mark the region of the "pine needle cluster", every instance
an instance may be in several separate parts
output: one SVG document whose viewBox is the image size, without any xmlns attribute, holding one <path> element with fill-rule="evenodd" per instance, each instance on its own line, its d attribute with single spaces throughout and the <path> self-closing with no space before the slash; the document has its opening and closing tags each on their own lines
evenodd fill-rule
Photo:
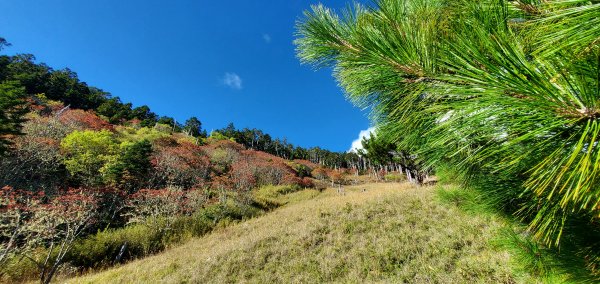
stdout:
<svg viewBox="0 0 600 284">
<path fill-rule="evenodd" d="M 600 1 L 579 0 L 519 1 L 491 0 L 474 1 L 458 0 L 378 0 L 369 6 L 354 4 L 339 14 L 321 5 L 313 6 L 297 24 L 297 48 L 300 61 L 318 67 L 333 67 L 335 76 L 352 102 L 361 107 L 372 107 L 374 119 L 386 136 L 414 152 L 432 168 L 442 164 L 449 165 L 461 175 L 463 181 L 485 189 L 501 203 L 526 221 L 535 237 L 549 245 L 559 245 L 578 223 L 597 231 L 600 219 L 600 58 Z"/>
</svg>

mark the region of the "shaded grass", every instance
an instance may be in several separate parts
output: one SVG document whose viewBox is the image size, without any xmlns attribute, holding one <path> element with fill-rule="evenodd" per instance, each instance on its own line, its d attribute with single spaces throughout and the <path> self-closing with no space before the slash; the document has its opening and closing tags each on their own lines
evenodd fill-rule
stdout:
<svg viewBox="0 0 600 284">
<path fill-rule="evenodd" d="M 542 279 L 523 271 L 513 271 L 511 255 L 499 246 L 491 246 L 489 240 L 497 237 L 506 224 L 490 214 L 476 215 L 438 201 L 435 189 L 428 187 L 417 188 L 409 184 L 382 184 L 347 187 L 344 194 L 340 194 L 334 189 L 329 189 L 320 194 L 306 193 L 310 200 L 293 202 L 266 215 L 222 229 L 160 254 L 100 273 L 70 280 L 74 283 L 100 283 L 109 282 L 132 283 L 154 282 L 177 283 L 222 283 L 241 282 L 262 283 L 381 282 L 442 283 L 537 283 Z M 459 195 L 447 198 L 457 200 Z"/>
<path fill-rule="evenodd" d="M 498 209 L 502 207 L 494 197 L 475 189 L 469 189 L 449 184 L 437 186 L 436 196 L 441 202 L 455 206 L 467 214 L 492 217 L 502 224 L 497 233 L 490 241 L 492 245 L 511 254 L 511 268 L 516 273 L 531 274 L 545 283 L 600 283 L 600 278 L 594 274 L 594 269 L 586 266 L 585 258 L 582 254 L 576 239 L 571 242 L 565 242 L 560 248 L 549 248 L 534 239 L 527 230 L 526 225 L 515 218 Z"/>
<path fill-rule="evenodd" d="M 280 185 L 278 186 L 270 185 L 268 186 L 263 186 L 254 192 L 253 197 L 254 202 L 261 207 L 267 209 L 274 209 L 287 204 L 307 200 L 319 195 L 319 191 L 314 189 L 303 189 L 296 185 Z"/>
</svg>

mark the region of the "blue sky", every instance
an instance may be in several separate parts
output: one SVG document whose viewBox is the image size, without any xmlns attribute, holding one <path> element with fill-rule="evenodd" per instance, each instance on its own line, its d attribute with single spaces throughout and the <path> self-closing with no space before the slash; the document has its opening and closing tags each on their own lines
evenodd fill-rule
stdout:
<svg viewBox="0 0 600 284">
<path fill-rule="evenodd" d="M 82 1 L 78 0 L 5 0 L 0 2 L 0 35 L 13 44 L 5 53 L 33 53 L 41 61 L 56 69 L 68 67 L 78 73 L 81 80 L 111 93 L 136 106 L 147 104 L 156 114 L 171 116 L 181 122 L 192 116 L 197 116 L 207 130 L 225 127 L 231 121 L 238 128 L 248 127 L 258 128 L 276 137 L 286 137 L 289 142 L 306 147 L 317 146 L 336 151 L 346 151 L 361 131 L 369 127 L 368 112 L 354 107 L 347 101 L 328 70 L 314 71 L 311 66 L 301 65 L 296 57 L 293 43 L 295 22 L 309 6 L 318 1 L 282 0 L 183 1 L 125 0 Z M 335 8 L 345 7 L 347 0 L 321 0 L 324 5 Z"/>
</svg>

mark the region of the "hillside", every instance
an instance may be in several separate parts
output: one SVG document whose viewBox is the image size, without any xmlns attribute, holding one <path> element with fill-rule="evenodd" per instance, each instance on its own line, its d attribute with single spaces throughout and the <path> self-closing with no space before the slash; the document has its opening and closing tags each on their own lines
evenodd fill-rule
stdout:
<svg viewBox="0 0 600 284">
<path fill-rule="evenodd" d="M 143 283 L 149 281 L 171 283 L 229 283 L 233 282 L 276 283 L 365 282 L 462 283 L 529 283 L 541 281 L 526 274 L 517 273 L 511 255 L 490 243 L 506 225 L 500 217 L 484 214 L 476 216 L 439 201 L 434 187 L 417 187 L 408 183 L 379 183 L 347 187 L 343 195 L 331 188 L 321 192 L 310 190 L 293 193 L 287 197 L 291 202 L 287 205 L 263 216 L 219 230 L 202 238 L 198 238 L 160 254 L 100 273 L 70 280 L 70 283 Z"/>
<path fill-rule="evenodd" d="M 137 5 L 117 2 L 94 6 L 87 1 L 47 4 L 0 3 L 2 25 L 19 49 L 3 51 L 13 45 L 0 35 L 0 283 L 71 281 L 75 283 L 246 283 L 364 283 L 600 283 L 600 0 L 491 1 L 405 0 L 356 1 L 344 9 L 341 0 L 321 4 L 274 2 L 262 6 L 253 1 L 226 6 L 220 2 Z M 67 67 L 55 69 L 25 51 L 31 49 L 56 66 L 77 66 L 83 77 Z M 108 85 L 119 97 L 83 81 Z M 337 92 L 353 105 L 344 104 L 330 95 Z M 314 68 L 312 75 L 299 68 L 298 62 Z M 332 73 L 337 85 L 321 76 Z"/>
<path fill-rule="evenodd" d="M 71 69 L 57 70 L 37 61 L 32 54 L 0 55 L 0 282 L 28 281 L 37 278 L 43 283 L 50 283 L 55 276 L 92 270 L 100 270 L 158 253 L 189 238 L 202 236 L 224 223 L 244 220 L 264 213 L 282 205 L 277 200 L 253 195 L 270 189 L 292 191 L 310 188 L 322 190 L 328 185 L 358 184 L 360 175 L 370 175 L 365 180 L 421 180 L 427 175 L 408 153 L 398 156 L 390 154 L 393 144 L 367 143 L 369 153 L 333 152 L 319 147 L 303 148 L 254 128 L 236 129 L 233 124 L 207 133 L 198 117 L 191 117 L 182 124 L 171 117 L 157 115 L 147 106 L 136 107 L 80 80 Z M 9 44 L 0 36 L 0 49 Z"/>
</svg>

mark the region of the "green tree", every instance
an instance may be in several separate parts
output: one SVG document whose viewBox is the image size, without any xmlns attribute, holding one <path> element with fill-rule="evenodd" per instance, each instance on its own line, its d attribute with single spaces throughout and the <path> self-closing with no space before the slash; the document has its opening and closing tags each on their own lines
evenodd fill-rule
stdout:
<svg viewBox="0 0 600 284">
<path fill-rule="evenodd" d="M 179 123 L 178 124 L 174 118 L 166 116 L 163 116 L 159 118 L 157 122 L 158 124 L 162 124 L 170 127 L 171 128 L 173 132 L 180 132 L 181 130 L 181 126 Z"/>
<path fill-rule="evenodd" d="M 315 6 L 298 25 L 298 53 L 301 60 L 319 67 L 334 67 L 335 76 L 355 105 L 374 108 L 374 117 L 380 128 L 396 142 L 424 158 L 430 166 L 443 163 L 449 164 L 470 181 L 479 181 L 478 186 L 489 189 L 489 194 L 496 194 L 503 204 L 515 204 L 518 214 L 530 221 L 530 228 L 538 238 L 549 244 L 558 244 L 565 230 L 578 219 L 599 222 L 600 209 L 600 116 L 600 4 L 595 1 L 516 1 L 378 0 L 372 8 L 356 5 L 339 16 L 322 5 Z"/>
<path fill-rule="evenodd" d="M 0 155 L 3 155 L 11 144 L 10 136 L 19 135 L 21 134 L 21 128 L 24 121 L 24 115 L 27 111 L 24 90 L 17 82 L 5 82 L 0 84 Z"/>
<path fill-rule="evenodd" d="M 152 145 L 147 139 L 133 143 L 122 143 L 120 147 L 120 153 L 114 162 L 112 162 L 108 165 L 105 174 L 108 183 L 115 185 L 130 192 L 136 191 L 142 188 L 147 182 L 149 173 L 152 167 L 150 160 L 150 157 L 152 153 Z"/>
<path fill-rule="evenodd" d="M 105 100 L 105 98 L 108 94 L 96 88 L 91 88 L 85 83 L 80 81 L 77 74 L 73 71 L 67 68 L 66 69 L 51 71 L 44 81 L 44 92 L 48 99 L 58 100 L 74 108 L 83 109 L 97 109 Z"/>
<path fill-rule="evenodd" d="M 64 162 L 67 169 L 73 178 L 88 186 L 96 186 L 103 184 L 103 177 L 106 173 L 108 165 L 116 160 L 119 148 L 117 143 L 112 133 L 106 130 L 96 131 L 84 130 L 86 131 L 75 131 L 65 137 L 61 142 L 61 147 L 66 154 Z"/>
<path fill-rule="evenodd" d="M 101 115 L 106 117 L 110 123 L 117 124 L 136 116 L 132 114 L 131 103 L 126 104 L 122 103 L 119 97 L 114 97 L 106 100 L 96 109 L 97 113 Z"/>
<path fill-rule="evenodd" d="M 194 137 L 200 137 L 202 133 L 202 124 L 198 118 L 196 117 L 192 117 L 185 121 L 185 123 L 183 129 L 185 132 Z"/>
<path fill-rule="evenodd" d="M 393 153 L 396 149 L 395 145 L 386 141 L 376 134 L 372 133 L 369 138 L 363 137 L 361 142 L 363 149 L 359 150 L 360 154 L 365 156 L 373 163 L 380 165 L 386 165 L 392 162 L 394 157 Z"/>
<path fill-rule="evenodd" d="M 131 113 L 132 118 L 136 118 L 142 121 L 140 125 L 143 127 L 153 127 L 156 123 L 158 119 L 158 117 L 155 113 L 151 111 L 149 107 L 145 105 L 139 107 L 137 107 L 132 110 L 132 115 Z"/>
</svg>

